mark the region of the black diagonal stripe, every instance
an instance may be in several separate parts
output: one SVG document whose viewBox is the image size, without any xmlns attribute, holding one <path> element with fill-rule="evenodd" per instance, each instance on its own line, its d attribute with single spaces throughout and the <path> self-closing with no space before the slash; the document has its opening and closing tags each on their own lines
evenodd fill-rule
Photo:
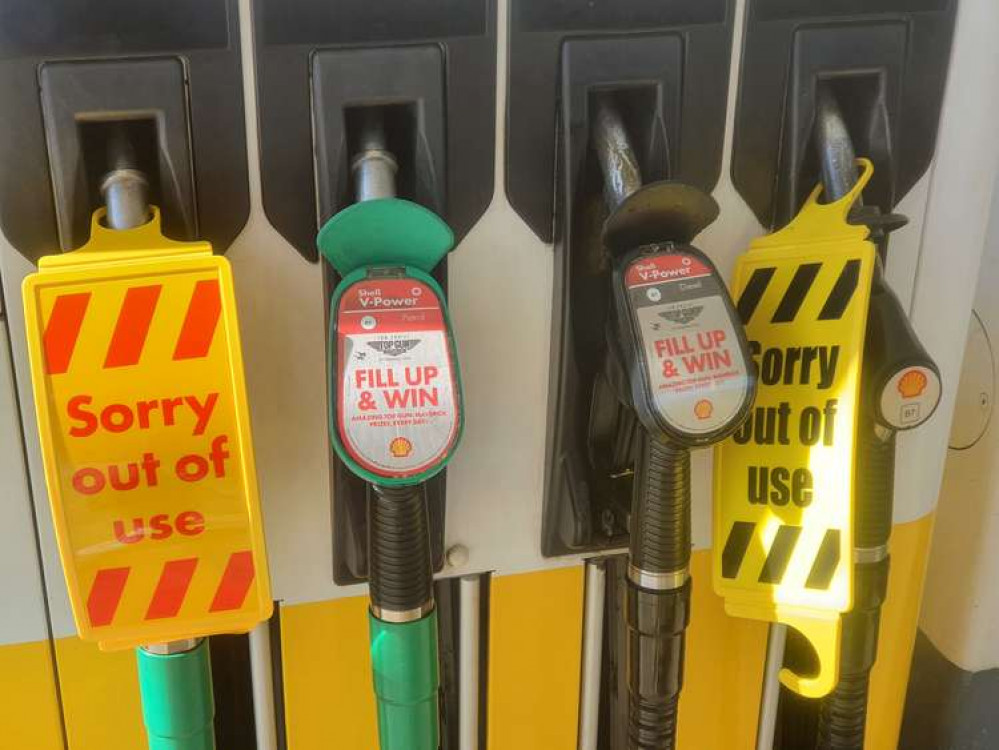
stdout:
<svg viewBox="0 0 999 750">
<path fill-rule="evenodd" d="M 829 588 L 840 561 L 840 530 L 831 529 L 826 532 L 806 582 L 806 588 L 824 590 Z"/>
<path fill-rule="evenodd" d="M 735 579 L 738 574 L 756 528 L 756 524 L 751 522 L 739 522 L 734 523 L 724 548 L 722 556 L 722 574 L 724 578 Z"/>
<path fill-rule="evenodd" d="M 822 265 L 821 263 L 807 263 L 798 267 L 786 292 L 771 320 L 772 323 L 781 323 L 790 322 L 794 320 L 809 291 Z"/>
<path fill-rule="evenodd" d="M 782 525 L 778 530 L 758 579 L 760 583 L 779 584 L 782 580 L 794 550 L 798 538 L 801 532 L 801 526 Z"/>
<path fill-rule="evenodd" d="M 754 313 L 776 271 L 774 267 L 755 269 L 737 303 L 737 308 L 741 321 L 744 325 L 748 324 Z"/>
<path fill-rule="evenodd" d="M 858 285 L 860 268 L 860 260 L 854 259 L 848 261 L 841 272 L 819 316 L 818 320 L 833 320 L 840 319 L 848 306 Z"/>
</svg>

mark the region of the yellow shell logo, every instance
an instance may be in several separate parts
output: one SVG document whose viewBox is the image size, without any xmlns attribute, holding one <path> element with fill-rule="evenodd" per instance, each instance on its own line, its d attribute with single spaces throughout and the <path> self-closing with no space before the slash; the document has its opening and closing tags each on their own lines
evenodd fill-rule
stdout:
<svg viewBox="0 0 999 750">
<path fill-rule="evenodd" d="M 412 452 L 413 447 L 411 442 L 407 438 L 401 437 L 397 437 L 390 442 L 389 449 L 392 456 L 396 458 L 404 458 L 409 456 Z"/>
<path fill-rule="evenodd" d="M 694 409 L 694 414 L 698 419 L 703 420 L 710 418 L 713 412 L 713 405 L 711 401 L 706 399 L 702 399 L 695 404 Z"/>
<path fill-rule="evenodd" d="M 910 399 L 919 397 L 925 390 L 928 384 L 928 380 L 925 374 L 921 370 L 913 369 L 904 374 L 900 379 L 897 387 L 899 392 L 904 399 Z"/>
</svg>

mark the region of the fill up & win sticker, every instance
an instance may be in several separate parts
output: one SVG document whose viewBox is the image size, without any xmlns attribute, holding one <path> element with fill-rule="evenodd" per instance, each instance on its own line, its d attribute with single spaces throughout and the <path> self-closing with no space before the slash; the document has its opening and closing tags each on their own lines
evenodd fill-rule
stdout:
<svg viewBox="0 0 999 750">
<path fill-rule="evenodd" d="M 460 395 L 446 316 L 438 293 L 428 282 L 408 276 L 389 278 L 364 278 L 347 286 L 339 298 L 336 314 L 337 404 L 336 422 L 343 452 L 363 471 L 379 478 L 399 480 L 426 476 L 444 465 L 460 434 Z"/>
<path fill-rule="evenodd" d="M 688 435 L 707 435 L 730 423 L 744 405 L 750 382 L 736 332 L 724 298 L 726 292 L 711 268 L 693 254 L 670 252 L 656 255 L 641 256 L 632 261 L 625 272 L 625 285 L 640 334 L 647 380 L 654 407 L 659 417 L 675 430 Z"/>
</svg>

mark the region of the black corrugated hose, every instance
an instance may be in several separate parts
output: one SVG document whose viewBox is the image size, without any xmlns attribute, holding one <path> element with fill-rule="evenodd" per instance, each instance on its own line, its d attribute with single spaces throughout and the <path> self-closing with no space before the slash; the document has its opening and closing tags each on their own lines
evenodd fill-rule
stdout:
<svg viewBox="0 0 999 750">
<path fill-rule="evenodd" d="M 880 560 L 854 563 L 855 587 L 854 608 L 843 617 L 840 678 L 836 688 L 821 701 L 817 745 L 818 750 L 864 750 L 870 674 L 876 660 L 879 634 L 881 609 L 887 594 L 889 559 L 885 554 Z M 895 454 L 895 436 L 893 432 L 881 437 L 876 434 L 872 421 L 861 419 L 857 454 L 863 458 L 857 478 L 857 491 L 855 509 L 855 548 L 875 549 L 887 546 L 891 531 L 893 504 L 893 485 Z"/>
<path fill-rule="evenodd" d="M 636 479 L 633 500 L 627 608 L 629 705 L 629 749 L 634 750 L 672 750 L 676 744 L 678 702 L 682 686 L 686 628 L 689 622 L 691 583 L 687 574 L 690 558 L 690 455 L 687 449 L 647 436 L 636 471 Z M 675 588 L 652 588 L 641 586 L 635 570 L 645 574 L 682 574 L 683 582 Z"/>
<path fill-rule="evenodd" d="M 372 605 L 383 610 L 404 611 L 416 609 L 433 600 L 433 577 L 428 512 L 422 485 L 399 487 L 373 485 L 369 513 L 369 564 L 370 594 Z"/>
</svg>

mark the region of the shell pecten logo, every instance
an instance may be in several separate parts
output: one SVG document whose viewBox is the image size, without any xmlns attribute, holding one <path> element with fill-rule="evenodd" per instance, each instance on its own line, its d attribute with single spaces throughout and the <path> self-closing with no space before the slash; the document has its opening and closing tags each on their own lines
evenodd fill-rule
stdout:
<svg viewBox="0 0 999 750">
<path fill-rule="evenodd" d="M 897 387 L 900 394 L 904 399 L 912 399 L 921 396 L 925 391 L 928 384 L 928 379 L 924 372 L 917 369 L 912 369 L 904 374 L 899 381 Z"/>
<path fill-rule="evenodd" d="M 396 458 L 406 458 L 412 453 L 413 447 L 411 441 L 404 437 L 396 437 L 389 443 L 389 450 L 392 456 Z"/>
<path fill-rule="evenodd" d="M 701 399 L 694 405 L 694 413 L 697 418 L 701 420 L 709 419 L 713 413 L 713 403 L 707 399 Z"/>
</svg>

